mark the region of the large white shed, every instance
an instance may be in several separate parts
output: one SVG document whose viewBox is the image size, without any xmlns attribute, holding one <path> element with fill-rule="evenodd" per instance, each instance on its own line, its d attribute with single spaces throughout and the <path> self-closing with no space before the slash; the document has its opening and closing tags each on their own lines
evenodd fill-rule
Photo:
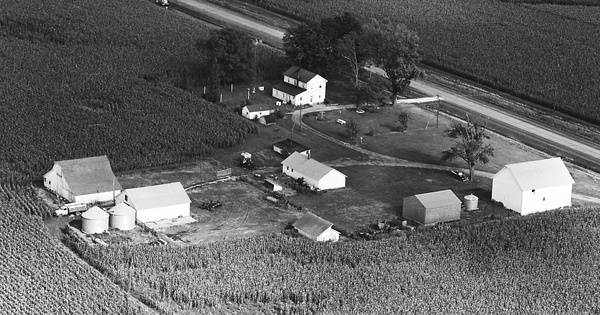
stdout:
<svg viewBox="0 0 600 315">
<path fill-rule="evenodd" d="M 332 228 L 333 224 L 332 223 L 317 216 L 312 213 L 308 212 L 292 225 L 296 228 L 300 234 L 313 240 L 322 242 L 325 241 L 331 241 L 335 242 L 339 240 L 340 233 Z"/>
<path fill-rule="evenodd" d="M 302 178 L 307 185 L 322 190 L 340 188 L 345 187 L 347 176 L 340 172 L 328 166 L 306 156 L 298 152 L 294 152 L 282 162 L 282 172 L 287 175 L 295 179 Z"/>
<path fill-rule="evenodd" d="M 571 205 L 572 186 L 574 181 L 561 158 L 551 158 L 548 159 L 512 164 L 507 165 L 492 177 L 492 199 L 502 203 L 507 208 L 518 212 L 522 215 L 559 208 Z"/>
<path fill-rule="evenodd" d="M 116 198 L 117 203 L 125 203 L 131 207 L 136 211 L 136 219 L 144 223 L 149 222 L 159 221 L 164 219 L 177 218 L 181 216 L 190 216 L 190 207 L 191 201 L 180 182 L 129 189 L 123 190 Z"/>
<path fill-rule="evenodd" d="M 112 200 L 122 189 L 112 170 L 107 156 L 98 156 L 79 159 L 56 161 L 50 171 L 44 175 L 44 186 L 49 190 L 57 194 L 73 203 L 82 203 L 87 204 L 107 202 Z"/>
</svg>

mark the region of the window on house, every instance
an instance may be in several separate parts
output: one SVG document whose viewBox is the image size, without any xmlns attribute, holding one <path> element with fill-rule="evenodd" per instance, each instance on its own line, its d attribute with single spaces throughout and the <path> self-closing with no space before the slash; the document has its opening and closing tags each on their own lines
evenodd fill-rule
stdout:
<svg viewBox="0 0 600 315">
<path fill-rule="evenodd" d="M 128 201 L 128 197 L 129 196 L 125 195 L 125 201 Z"/>
<path fill-rule="evenodd" d="M 286 166 L 286 170 L 289 170 L 289 166 Z"/>
<path fill-rule="evenodd" d="M 545 199 L 547 198 L 543 197 L 543 201 L 547 200 Z"/>
<path fill-rule="evenodd" d="M 532 193 L 535 193 L 535 189 L 532 189 Z"/>
</svg>

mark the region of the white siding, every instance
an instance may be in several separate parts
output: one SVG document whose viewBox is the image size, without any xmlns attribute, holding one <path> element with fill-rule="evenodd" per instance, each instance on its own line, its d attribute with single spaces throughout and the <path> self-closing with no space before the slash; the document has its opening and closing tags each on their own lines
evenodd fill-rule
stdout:
<svg viewBox="0 0 600 315">
<path fill-rule="evenodd" d="M 339 239 L 339 232 L 335 230 L 330 227 L 318 236 L 316 240 L 322 242 L 326 241 L 330 241 L 337 242 Z"/>
<path fill-rule="evenodd" d="M 163 207 L 144 210 L 136 211 L 136 219 L 142 222 L 150 222 L 159 221 L 165 219 L 176 218 L 180 216 L 190 216 L 190 204 L 181 204 L 179 205 L 174 205 Z"/>
<path fill-rule="evenodd" d="M 80 203 L 84 203 L 89 204 L 93 203 L 109 201 L 113 199 L 113 193 L 114 192 L 110 191 L 109 192 L 105 192 L 94 194 L 83 195 L 74 197 L 75 200 L 72 202 Z M 120 190 L 116 190 L 114 194 L 114 196 L 118 195 L 120 192 Z"/>
<path fill-rule="evenodd" d="M 329 189 L 341 188 L 345 187 L 346 176 L 334 170 L 332 170 L 322 178 L 321 179 L 316 187 L 322 190 Z"/>
<path fill-rule="evenodd" d="M 535 192 L 527 191 L 523 193 L 523 206 L 520 213 L 523 215 L 555 209 L 571 205 L 571 195 L 572 185 L 567 185 L 563 186 L 541 189 L 536 189 Z"/>
<path fill-rule="evenodd" d="M 502 202 L 505 207 L 518 212 L 521 213 L 522 209 L 523 199 L 523 195 L 521 190 L 518 184 L 508 169 L 505 168 L 494 176 L 492 182 L 492 199 L 499 202 Z"/>
</svg>

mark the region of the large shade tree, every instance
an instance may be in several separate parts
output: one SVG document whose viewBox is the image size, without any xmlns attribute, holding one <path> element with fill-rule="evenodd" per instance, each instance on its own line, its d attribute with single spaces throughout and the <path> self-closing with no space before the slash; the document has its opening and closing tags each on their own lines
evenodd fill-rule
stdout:
<svg viewBox="0 0 600 315">
<path fill-rule="evenodd" d="M 372 20 L 365 31 L 364 42 L 370 58 L 371 63 L 385 71 L 388 82 L 387 88 L 390 93 L 392 105 L 395 104 L 396 100 L 399 95 L 404 94 L 411 81 L 419 76 L 420 72 L 417 66 L 421 59 L 419 51 L 419 39 L 416 33 L 408 29 L 405 25 L 391 22 L 388 18 L 381 20 Z"/>
<path fill-rule="evenodd" d="M 217 77 L 225 83 L 229 84 L 238 82 L 249 81 L 252 77 L 254 66 L 254 50 L 255 46 L 253 40 L 244 33 L 230 28 L 225 28 L 212 31 L 207 39 L 198 40 L 196 47 L 205 54 L 205 59 L 209 62 L 218 62 L 218 73 Z"/>
<path fill-rule="evenodd" d="M 469 170 L 469 180 L 473 181 L 475 167 L 478 163 L 487 164 L 490 156 L 494 156 L 494 148 L 486 141 L 490 139 L 486 131 L 486 127 L 475 121 L 468 120 L 466 125 L 457 122 L 453 124 L 451 128 L 445 130 L 446 135 L 451 138 L 456 139 L 454 145 L 448 150 L 442 151 L 442 161 L 450 161 L 459 158 L 463 160 L 468 164 Z"/>
</svg>

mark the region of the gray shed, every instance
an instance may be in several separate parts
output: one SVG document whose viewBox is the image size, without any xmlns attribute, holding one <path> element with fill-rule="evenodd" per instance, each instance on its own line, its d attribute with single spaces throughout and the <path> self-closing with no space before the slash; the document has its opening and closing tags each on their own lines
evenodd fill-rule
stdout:
<svg viewBox="0 0 600 315">
<path fill-rule="evenodd" d="M 403 217 L 407 219 L 411 220 L 420 224 L 428 225 L 445 222 L 460 220 L 461 206 L 461 201 L 450 189 L 446 190 L 416 195 L 404 198 L 403 203 Z"/>
</svg>

